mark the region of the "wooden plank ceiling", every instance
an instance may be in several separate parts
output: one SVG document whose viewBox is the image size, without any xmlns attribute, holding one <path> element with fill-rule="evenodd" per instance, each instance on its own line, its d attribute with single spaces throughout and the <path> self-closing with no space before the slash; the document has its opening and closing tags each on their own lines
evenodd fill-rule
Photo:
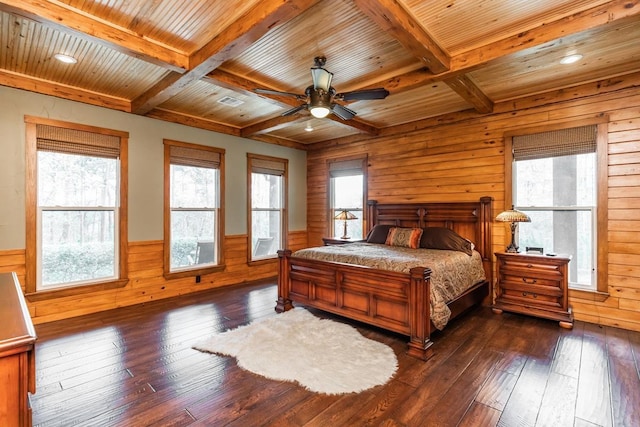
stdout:
<svg viewBox="0 0 640 427">
<path fill-rule="evenodd" d="M 636 0 L 462 0 L 171 0 L 0 0 L 0 84 L 243 137 L 304 149 L 332 143 L 364 139 L 422 126 L 445 114 L 490 115 L 497 103 L 640 71 L 640 2 Z M 332 114 L 323 119 L 313 118 L 306 109 L 286 117 L 282 113 L 305 102 L 294 97 L 258 94 L 255 88 L 302 94 L 312 81 L 310 71 L 315 56 L 327 57 L 326 69 L 334 73 L 332 86 L 339 92 L 384 87 L 391 93 L 386 99 L 340 103 L 357 112 L 355 119 L 343 120 Z M 76 64 L 65 64 L 53 59 L 57 52 L 76 57 Z M 571 65 L 560 64 L 560 58 L 578 52 L 583 58 Z"/>
</svg>

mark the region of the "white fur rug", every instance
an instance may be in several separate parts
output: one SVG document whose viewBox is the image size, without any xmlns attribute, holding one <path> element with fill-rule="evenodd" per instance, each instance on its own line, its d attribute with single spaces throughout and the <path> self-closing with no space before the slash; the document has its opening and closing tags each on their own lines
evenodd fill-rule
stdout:
<svg viewBox="0 0 640 427">
<path fill-rule="evenodd" d="M 397 369 L 397 357 L 389 346 L 363 337 L 354 327 L 331 320 L 318 318 L 303 308 L 295 308 L 289 311 L 267 318 L 218 334 L 207 340 L 196 344 L 193 348 L 202 351 L 237 357 L 238 366 L 259 375 L 276 380 L 295 381 L 311 391 L 328 394 L 338 394 L 362 391 L 387 382 L 394 374 Z"/>
</svg>

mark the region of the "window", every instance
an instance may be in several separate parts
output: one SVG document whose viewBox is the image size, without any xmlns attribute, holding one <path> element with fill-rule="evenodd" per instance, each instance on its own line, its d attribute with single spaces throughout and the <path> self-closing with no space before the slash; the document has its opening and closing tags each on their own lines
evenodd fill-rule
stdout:
<svg viewBox="0 0 640 427">
<path fill-rule="evenodd" d="M 569 265 L 569 287 L 578 290 L 595 291 L 599 289 L 598 283 L 599 257 L 598 250 L 600 241 L 606 240 L 606 228 L 598 230 L 599 210 L 604 209 L 599 204 L 600 199 L 598 184 L 598 151 L 607 149 L 598 147 L 598 125 L 582 126 L 516 136 L 512 138 L 513 174 L 513 203 L 515 207 L 529 215 L 531 223 L 520 223 L 518 228 L 520 249 L 523 253 L 527 247 L 543 248 L 545 253 L 570 254 L 572 259 Z"/>
<path fill-rule="evenodd" d="M 346 223 L 346 236 L 355 239 L 362 239 L 364 235 L 364 209 L 366 189 L 366 158 L 353 158 L 349 159 L 336 159 L 328 161 L 329 179 L 329 218 L 331 218 L 329 236 L 344 237 Z M 354 215 L 355 219 L 346 221 L 334 218 L 344 210 Z"/>
<path fill-rule="evenodd" d="M 33 117 L 25 117 L 27 132 L 27 170 L 35 172 L 27 175 L 27 272 L 27 293 L 69 290 L 96 284 L 122 286 L 127 282 L 127 249 L 126 204 L 127 150 L 128 134 L 110 130 Z"/>
<path fill-rule="evenodd" d="M 164 248 L 165 252 L 164 267 L 165 277 L 175 278 L 209 273 L 223 269 L 222 237 L 223 233 L 223 212 L 221 206 L 223 184 L 221 184 L 223 168 L 224 150 L 194 144 L 165 140 L 165 197 L 164 219 L 165 229 Z"/>
<path fill-rule="evenodd" d="M 286 247 L 286 234 L 287 178 L 288 160 L 252 154 L 248 154 L 248 189 L 250 212 L 248 216 L 249 244 L 249 260 L 254 261 L 273 258 L 277 256 L 277 250 Z"/>
</svg>

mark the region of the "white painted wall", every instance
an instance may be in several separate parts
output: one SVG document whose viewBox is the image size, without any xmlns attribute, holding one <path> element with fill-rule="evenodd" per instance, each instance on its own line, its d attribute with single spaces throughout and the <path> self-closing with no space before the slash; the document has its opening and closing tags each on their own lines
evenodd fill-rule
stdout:
<svg viewBox="0 0 640 427">
<path fill-rule="evenodd" d="M 306 230 L 306 152 L 302 151 L 190 127 L 80 103 L 6 87 L 0 87 L 0 250 L 25 249 L 25 115 L 35 116 L 129 132 L 129 241 L 163 240 L 163 138 L 212 146 L 225 149 L 225 193 L 225 221 L 226 235 L 247 234 L 246 195 L 246 153 L 250 152 L 289 159 L 289 231 Z"/>
</svg>

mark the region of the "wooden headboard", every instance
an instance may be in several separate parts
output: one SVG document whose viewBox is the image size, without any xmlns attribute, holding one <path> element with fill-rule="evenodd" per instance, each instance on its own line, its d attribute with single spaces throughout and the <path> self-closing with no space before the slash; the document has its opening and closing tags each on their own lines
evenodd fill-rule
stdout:
<svg viewBox="0 0 640 427">
<path fill-rule="evenodd" d="M 493 197 L 482 197 L 478 202 L 450 202 L 381 204 L 374 200 L 368 201 L 367 232 L 377 224 L 388 224 L 400 227 L 445 227 L 450 229 L 473 242 L 477 251 L 481 254 L 486 275 L 489 283 L 493 283 L 492 278 L 493 273 L 492 234 L 493 213 L 492 208 Z"/>
</svg>

